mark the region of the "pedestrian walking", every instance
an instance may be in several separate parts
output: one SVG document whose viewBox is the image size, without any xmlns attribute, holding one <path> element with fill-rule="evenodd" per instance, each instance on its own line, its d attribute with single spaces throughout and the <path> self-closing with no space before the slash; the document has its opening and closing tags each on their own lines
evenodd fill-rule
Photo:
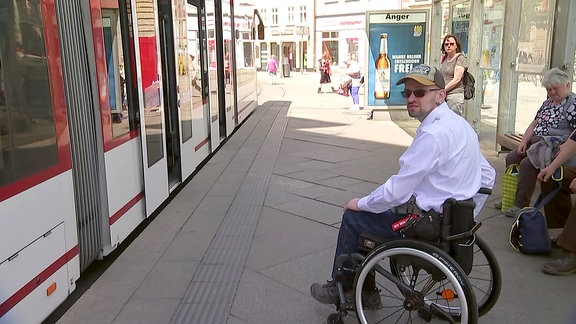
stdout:
<svg viewBox="0 0 576 324">
<path fill-rule="evenodd" d="M 319 61 L 319 70 L 321 75 L 320 80 L 320 84 L 318 89 L 318 93 L 323 93 L 322 89 L 322 85 L 325 84 L 331 84 L 331 77 L 332 73 L 331 68 L 331 63 L 332 59 L 328 51 L 326 49 L 323 54 L 321 59 Z M 336 91 L 335 90 L 333 86 L 331 86 L 332 93 Z"/>
<path fill-rule="evenodd" d="M 276 79 L 278 66 L 276 58 L 276 56 L 271 54 L 270 59 L 267 64 L 267 70 L 269 74 L 270 80 L 270 84 L 273 85 L 276 83 Z"/>
</svg>

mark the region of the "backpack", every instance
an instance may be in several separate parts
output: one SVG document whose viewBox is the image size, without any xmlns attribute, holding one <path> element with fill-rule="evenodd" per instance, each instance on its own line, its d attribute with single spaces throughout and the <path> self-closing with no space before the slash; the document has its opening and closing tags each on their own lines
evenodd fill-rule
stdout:
<svg viewBox="0 0 576 324">
<path fill-rule="evenodd" d="M 464 88 L 464 98 L 465 100 L 469 100 L 473 98 L 475 93 L 475 80 L 473 76 L 468 72 L 468 68 L 466 67 L 463 74 L 462 81 Z"/>
</svg>

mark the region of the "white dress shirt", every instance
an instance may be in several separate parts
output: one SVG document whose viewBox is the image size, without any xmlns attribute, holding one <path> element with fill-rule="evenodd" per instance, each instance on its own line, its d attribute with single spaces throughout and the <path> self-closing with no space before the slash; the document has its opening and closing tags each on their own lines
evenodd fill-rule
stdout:
<svg viewBox="0 0 576 324">
<path fill-rule="evenodd" d="M 399 159 L 400 171 L 367 196 L 360 199 L 358 203 L 359 209 L 374 213 L 381 213 L 408 201 L 411 196 L 415 196 L 418 207 L 426 211 L 432 209 L 441 213 L 444 201 L 451 197 L 457 200 L 464 200 L 474 197 L 474 201 L 483 205 L 486 199 L 485 195 L 476 195 L 481 187 L 492 188 L 495 180 L 495 171 L 482 154 L 480 150 L 477 134 L 465 119 L 451 111 L 446 103 L 442 104 L 431 111 L 418 128 L 413 142 Z"/>
</svg>

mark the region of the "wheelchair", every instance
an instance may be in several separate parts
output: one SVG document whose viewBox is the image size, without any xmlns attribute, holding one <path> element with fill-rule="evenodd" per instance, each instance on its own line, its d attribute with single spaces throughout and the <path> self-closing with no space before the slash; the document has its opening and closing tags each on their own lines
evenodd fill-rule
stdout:
<svg viewBox="0 0 576 324">
<path fill-rule="evenodd" d="M 444 204 L 439 238 L 429 241 L 404 237 L 385 241 L 373 235 L 361 234 L 358 246 L 359 250 L 368 254 L 356 253 L 343 254 L 336 258 L 337 273 L 335 278 L 339 295 L 336 312 L 328 316 L 328 324 L 342 324 L 349 311 L 355 312 L 359 323 L 410 323 L 429 322 L 435 318 L 450 322 L 477 323 L 478 317 L 484 315 L 496 304 L 501 290 L 502 278 L 497 259 L 486 243 L 475 233 L 482 223 L 474 221 L 474 203 L 471 199 L 463 201 L 448 199 Z M 352 298 L 346 296 L 340 278 L 354 276 Z M 365 292 L 379 293 L 380 304 L 376 307 L 363 299 Z M 480 193 L 490 194 L 491 190 L 482 188 Z"/>
</svg>

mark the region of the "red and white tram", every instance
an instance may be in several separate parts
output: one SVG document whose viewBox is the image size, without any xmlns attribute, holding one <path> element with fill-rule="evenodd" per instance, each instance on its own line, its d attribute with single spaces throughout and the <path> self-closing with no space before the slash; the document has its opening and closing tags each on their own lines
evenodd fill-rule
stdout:
<svg viewBox="0 0 576 324">
<path fill-rule="evenodd" d="M 110 254 L 144 220 L 155 212 L 219 146 L 257 106 L 257 88 L 251 28 L 252 8 L 244 8 L 230 0 L 0 0 L 0 323 L 40 323 L 67 298 L 85 269 L 95 260 Z"/>
</svg>

